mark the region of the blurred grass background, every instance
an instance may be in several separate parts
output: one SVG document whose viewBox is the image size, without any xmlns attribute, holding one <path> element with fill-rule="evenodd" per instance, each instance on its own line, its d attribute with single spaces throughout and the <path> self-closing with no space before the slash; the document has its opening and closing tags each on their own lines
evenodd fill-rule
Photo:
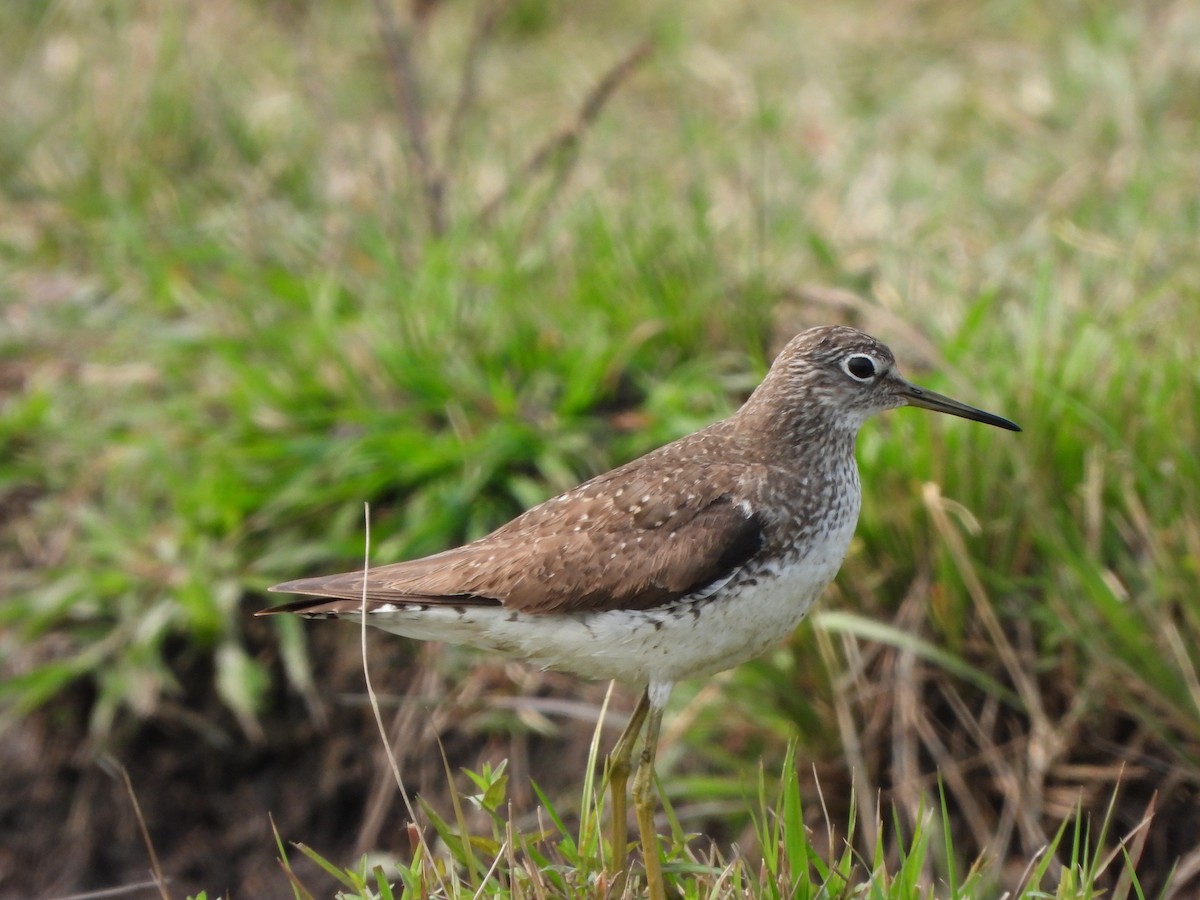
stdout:
<svg viewBox="0 0 1200 900">
<path fill-rule="evenodd" d="M 869 424 L 859 444 L 865 499 L 858 539 L 821 616 L 765 659 L 677 692 L 659 770 L 685 829 L 752 850 L 748 804 L 759 759 L 773 771 L 796 734 L 809 812 L 819 783 L 834 822 L 846 822 L 853 780 L 860 818 L 913 823 L 936 804 L 941 772 L 960 868 L 983 855 L 996 891 L 1012 883 L 1076 807 L 1103 814 L 1119 782 L 1111 839 L 1121 838 L 1153 811 L 1136 864 L 1142 883 L 1186 897 L 1200 872 L 1200 461 L 1200 375 L 1195 365 L 1200 282 L 1200 13 L 1191 3 L 853 2 L 834 4 L 432 2 L 390 7 L 419 79 L 428 166 L 421 172 L 379 4 L 230 0 L 202 4 L 10 2 L 0 7 L 0 700 L 3 797 L 0 896 L 58 895 L 142 879 L 146 856 L 111 760 L 127 767 L 169 874 L 184 889 L 268 897 L 285 891 L 266 817 L 334 858 L 405 847 L 361 695 L 354 628 L 252 621 L 270 583 L 359 561 L 362 500 L 372 501 L 375 560 L 414 557 L 484 533 L 534 502 L 727 413 L 749 392 L 784 339 L 808 324 L 846 321 L 887 340 L 915 380 L 1018 420 L 1027 430 L 1014 438 L 904 410 Z M 602 687 L 386 638 L 374 648 L 414 787 L 432 800 L 447 793 L 436 737 L 458 766 L 509 759 L 518 814 L 532 808 L 527 779 L 573 798 Z M 650 53 L 618 74 L 595 117 L 579 115 L 613 67 L 648 40 Z"/>
</svg>

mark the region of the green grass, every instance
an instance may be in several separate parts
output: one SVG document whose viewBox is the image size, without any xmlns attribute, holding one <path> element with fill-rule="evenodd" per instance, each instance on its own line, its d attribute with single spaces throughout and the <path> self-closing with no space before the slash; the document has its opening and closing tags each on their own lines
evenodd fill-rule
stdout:
<svg viewBox="0 0 1200 900">
<path fill-rule="evenodd" d="M 667 857 L 665 871 L 669 886 L 682 898 L 722 898 L 757 897 L 799 900 L 828 900 L 866 896 L 889 900 L 938 896 L 965 898 L 997 895 L 999 889 L 978 864 L 961 873 L 954 868 L 954 843 L 944 794 L 935 810 L 924 810 L 910 835 L 900 821 L 861 824 L 852 817 L 845 826 L 843 845 L 815 846 L 804 824 L 804 802 L 796 775 L 797 744 L 789 742 L 778 781 L 772 785 L 760 768 L 756 796 L 749 801 L 762 862 L 756 866 L 739 853 L 728 859 L 718 851 L 697 852 L 698 835 L 680 835 Z M 465 821 L 461 803 L 455 803 L 456 821 L 448 822 L 431 809 L 424 810 L 443 848 L 438 852 L 417 841 L 411 862 L 363 858 L 355 866 L 341 867 L 302 842 L 287 847 L 276 832 L 277 847 L 296 900 L 311 900 L 316 896 L 290 866 L 297 850 L 339 886 L 337 897 L 359 900 L 388 900 L 402 890 L 409 896 L 593 897 L 611 888 L 605 872 L 606 846 L 601 842 L 603 798 L 584 796 L 585 814 L 576 832 L 567 826 L 548 798 L 540 796 L 545 816 L 534 830 L 520 829 L 505 811 L 507 779 L 502 767 L 464 774 L 477 790 L 460 798 L 486 815 L 487 831 L 473 830 Z M 1078 808 L 1025 869 L 1009 896 L 1017 900 L 1144 896 L 1125 840 L 1104 859 L 1092 851 L 1092 824 Z M 852 849 L 857 833 L 872 830 L 875 847 L 882 849 L 884 828 L 893 829 L 900 848 L 896 861 L 889 861 L 881 849 L 870 859 Z M 1111 895 L 1094 887 L 1106 870 L 1114 870 L 1121 883 Z M 646 889 L 634 877 L 621 897 L 637 897 Z M 1100 846 L 1111 823 L 1107 817 L 1098 823 Z"/>
<path fill-rule="evenodd" d="M 1200 97 L 1192 87 L 1200 20 L 1183 1 L 1128 7 L 986 3 L 610 7 L 586 10 L 525 1 L 500 19 L 449 175 L 445 234 L 431 235 L 369 4 L 7 4 L 0 12 L 0 83 L 8 112 L 0 138 L 0 722 L 15 734 L 35 720 L 119 755 L 156 723 L 182 721 L 198 741 L 272 743 L 287 697 L 318 698 L 327 661 L 309 656 L 310 632 L 293 621 L 259 632 L 249 618 L 269 583 L 358 561 L 363 499 L 372 501 L 377 561 L 423 554 L 484 533 L 533 502 L 727 413 L 754 384 L 783 338 L 809 322 L 850 321 L 891 343 L 914 380 L 1018 420 L 1019 437 L 903 410 L 869 424 L 859 444 L 866 503 L 852 555 L 812 628 L 714 685 L 681 685 L 668 721 L 661 776 L 684 833 L 711 833 L 722 873 L 687 897 L 740 886 L 769 896 L 781 868 L 849 865 L 889 897 L 980 884 L 1028 861 L 1048 894 L 1115 884 L 1121 864 L 1096 877 L 1094 863 L 1139 821 L 1155 789 L 1164 788 L 1139 870 L 1158 886 L 1175 860 L 1200 854 L 1188 818 L 1200 773 L 1200 461 L 1200 378 L 1195 365 L 1200 269 Z M 602 73 L 648 33 L 656 54 L 617 89 L 577 151 L 521 187 L 494 222 L 480 226 L 475 214 L 574 111 Z M 440 161 L 475 10 L 457 3 L 438 10 L 418 46 L 434 154 Z M 778 770 L 798 739 L 797 803 L 813 811 L 818 780 L 830 809 L 798 834 L 794 809 L 746 796 L 738 773 L 759 760 Z M 571 794 L 547 798 L 567 822 L 580 812 Z M 1103 818 L 1122 764 L 1123 799 Z M 732 848 L 758 846 L 766 868 Z M 564 853 L 561 828 L 541 854 Z M 690 866 L 709 856 L 677 845 Z M 832 287 L 859 299 L 831 306 Z"/>
</svg>

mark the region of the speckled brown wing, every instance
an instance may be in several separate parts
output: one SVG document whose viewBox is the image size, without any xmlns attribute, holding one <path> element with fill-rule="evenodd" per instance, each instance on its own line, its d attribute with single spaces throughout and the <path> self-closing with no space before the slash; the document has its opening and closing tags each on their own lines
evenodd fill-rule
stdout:
<svg viewBox="0 0 1200 900">
<path fill-rule="evenodd" d="M 763 522 L 731 499 L 739 471 L 701 460 L 666 469 L 645 465 L 645 457 L 535 507 L 478 541 L 428 557 L 370 569 L 367 573 L 367 606 L 404 602 L 494 605 L 530 614 L 558 614 L 619 609 L 646 609 L 660 606 L 729 576 L 763 545 Z M 362 571 L 295 581 L 275 586 L 272 591 L 310 594 L 340 600 L 304 600 L 263 612 L 295 612 L 315 616 L 354 611 L 362 603 Z"/>
</svg>

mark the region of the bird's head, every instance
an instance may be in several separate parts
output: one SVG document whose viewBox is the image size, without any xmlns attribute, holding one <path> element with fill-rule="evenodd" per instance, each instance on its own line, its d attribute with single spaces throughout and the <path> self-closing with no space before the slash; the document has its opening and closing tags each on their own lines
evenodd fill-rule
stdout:
<svg viewBox="0 0 1200 900">
<path fill-rule="evenodd" d="M 1012 421 L 910 383 L 899 373 L 893 353 L 886 345 L 866 333 L 844 326 L 810 328 L 794 337 L 779 355 L 760 390 L 795 400 L 791 405 L 798 410 L 820 408 L 823 424 L 845 425 L 855 431 L 870 415 L 906 405 L 949 414 L 1014 431 L 1022 430 Z"/>
</svg>

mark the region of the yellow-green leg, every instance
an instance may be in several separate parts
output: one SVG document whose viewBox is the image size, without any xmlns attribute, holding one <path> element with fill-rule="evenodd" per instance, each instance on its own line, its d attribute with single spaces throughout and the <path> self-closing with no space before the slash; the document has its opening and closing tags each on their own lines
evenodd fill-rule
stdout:
<svg viewBox="0 0 1200 900">
<path fill-rule="evenodd" d="M 632 770 L 632 757 L 634 748 L 650 707 L 650 699 L 648 689 L 642 695 L 631 716 L 627 725 L 606 760 L 606 776 L 611 790 L 611 844 L 613 856 L 614 889 L 611 895 L 618 898 L 623 892 L 627 874 L 627 827 L 626 792 L 629 776 Z"/>
<path fill-rule="evenodd" d="M 649 900 L 665 900 L 665 889 L 660 861 L 660 847 L 654 823 L 656 801 L 654 793 L 654 765 L 664 705 L 651 701 L 640 762 L 632 784 L 632 798 L 640 834 Z M 661 703 L 665 703 L 664 695 Z"/>
</svg>

